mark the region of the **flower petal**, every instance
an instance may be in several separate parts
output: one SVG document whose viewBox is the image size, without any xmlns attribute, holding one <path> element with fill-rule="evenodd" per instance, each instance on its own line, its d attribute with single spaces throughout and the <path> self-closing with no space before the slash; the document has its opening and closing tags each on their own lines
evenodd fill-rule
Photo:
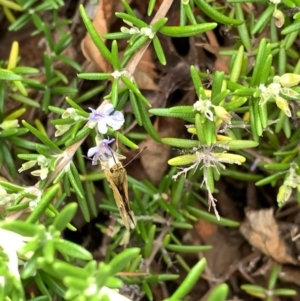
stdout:
<svg viewBox="0 0 300 301">
<path fill-rule="evenodd" d="M 98 152 L 97 155 L 96 153 L 92 160 L 92 165 L 97 165 L 98 164 L 98 160 L 99 162 L 101 158 L 100 157 Z"/>
<path fill-rule="evenodd" d="M 92 112 L 90 114 L 88 118 L 88 120 L 92 121 L 96 121 L 96 122 L 102 119 L 100 118 L 103 118 L 103 115 L 96 110 L 91 108 L 89 108 Z"/>
<path fill-rule="evenodd" d="M 8 258 L 7 266 L 10 272 L 16 279 L 20 279 L 20 277 L 18 265 L 18 260 L 17 251 L 24 247 L 25 244 L 22 236 L 16 233 L 7 230 L 1 229 L 0 230 L 0 245 L 5 253 L 7 254 Z"/>
<path fill-rule="evenodd" d="M 118 111 L 116 111 L 113 115 L 106 118 L 106 123 L 115 130 L 117 130 L 121 128 L 124 123 L 124 117 L 122 113 Z"/>
<path fill-rule="evenodd" d="M 108 129 L 107 128 L 107 120 L 105 119 L 101 119 L 103 120 L 99 120 L 97 124 L 98 128 L 98 131 L 102 134 L 106 134 Z"/>
<path fill-rule="evenodd" d="M 90 157 L 94 156 L 99 150 L 98 146 L 97 146 L 90 148 L 88 151 L 87 156 Z"/>
<path fill-rule="evenodd" d="M 132 301 L 132 299 L 128 299 L 128 298 L 109 288 L 107 287 L 102 287 L 99 294 L 101 299 L 103 298 L 101 297 L 105 295 L 107 296 L 109 300 L 127 301 Z"/>
<path fill-rule="evenodd" d="M 114 119 L 111 119 L 107 121 L 107 123 L 113 130 L 117 130 L 121 128 L 123 124 L 123 122 L 112 120 Z"/>
<path fill-rule="evenodd" d="M 115 139 L 113 138 L 111 139 L 105 139 L 101 140 L 99 144 L 99 148 L 101 149 L 103 155 L 105 154 L 109 156 L 112 156 L 112 152 L 109 146 L 108 145 L 112 143 Z"/>
<path fill-rule="evenodd" d="M 213 112 L 210 110 L 206 110 L 205 113 L 206 118 L 212 121 L 214 121 L 214 120 L 213 117 L 214 119 Z"/>
<path fill-rule="evenodd" d="M 109 103 L 105 104 L 105 105 L 101 111 L 102 114 L 107 116 L 110 115 L 110 114 L 114 109 L 113 105 L 110 103 Z"/>
<path fill-rule="evenodd" d="M 115 111 L 113 115 L 112 114 L 113 119 L 118 121 L 122 122 L 126 121 L 124 119 L 124 114 L 123 116 L 122 112 L 118 111 Z"/>
</svg>

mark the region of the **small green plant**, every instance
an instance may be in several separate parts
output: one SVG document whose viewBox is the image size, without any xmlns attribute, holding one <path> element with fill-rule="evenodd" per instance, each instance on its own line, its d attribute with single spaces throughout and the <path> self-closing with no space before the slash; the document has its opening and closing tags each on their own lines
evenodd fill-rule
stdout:
<svg viewBox="0 0 300 301">
<path fill-rule="evenodd" d="M 254 285 L 246 284 L 240 287 L 250 295 L 257 297 L 263 300 L 272 301 L 277 299 L 277 297 L 282 296 L 294 296 L 298 294 L 295 290 L 289 289 L 279 288 L 275 288 L 279 272 L 280 272 L 280 268 L 278 265 L 274 265 L 274 266 L 271 272 L 267 288 L 258 285 Z"/>
<path fill-rule="evenodd" d="M 19 42 L 13 42 L 8 60 L 0 63 L 0 165 L 5 169 L 5 177 L 0 179 L 0 299 L 13 301 L 34 300 L 131 300 L 122 296 L 121 290 L 127 288 L 131 291 L 138 286 L 138 292 L 132 298 L 154 300 L 153 286 L 178 279 L 180 275 L 165 271 L 176 266 L 186 273 L 184 280 L 163 300 L 168 301 L 185 301 L 200 278 L 206 266 L 205 258 L 190 265 L 185 259 L 184 253 L 208 252 L 213 246 L 188 244 L 183 241 L 183 231 L 193 229 L 193 223 L 201 219 L 223 226 L 237 228 L 241 223 L 221 216 L 217 209 L 215 183 L 226 176 L 243 181 L 255 181 L 257 186 L 272 184 L 278 191 L 277 198 L 278 206 L 284 206 L 296 188 L 296 199 L 300 203 L 299 158 L 299 130 L 295 124 L 300 114 L 299 106 L 300 58 L 295 44 L 299 30 L 299 13 L 293 9 L 300 5 L 298 0 L 286 0 L 281 3 L 261 1 L 263 12 L 258 17 L 251 12 L 247 17 L 242 4 L 250 1 L 232 0 L 222 6 L 215 1 L 196 0 L 180 1 L 179 25 L 168 26 L 167 12 L 173 1 L 165 0 L 149 24 L 139 17 L 127 2 L 123 0 L 123 11 L 115 14 L 122 24 L 119 31 L 99 35 L 83 6 L 79 6 L 80 15 L 87 31 L 99 52 L 111 67 L 111 72 L 85 72 L 78 62 L 68 57 L 65 51 L 72 42 L 72 34 L 63 28 L 71 21 L 59 18 L 59 10 L 65 2 L 56 0 L 42 2 L 17 0 L 22 12 L 17 20 L 12 19 L 11 10 L 17 7 L 13 1 L 0 1 L 7 18 L 12 21 L 9 30 L 18 31 L 30 21 L 34 27 L 32 35 L 42 35 L 46 42 L 46 50 L 43 55 L 43 67 L 39 69 L 19 65 Z M 190 84 L 195 92 L 193 102 L 187 105 L 154 108 L 135 82 L 134 72 L 143 54 L 150 45 L 159 64 L 168 66 L 168 57 L 161 41 L 166 38 L 187 38 L 214 30 L 221 23 L 229 30 L 233 28 L 239 37 L 230 49 L 218 51 L 219 56 L 231 56 L 227 71 L 202 72 L 196 65 L 190 65 Z M 116 140 L 128 149 L 138 149 L 139 142 L 149 136 L 156 142 L 171 146 L 179 151 L 169 160 L 170 170 L 164 175 L 158 185 L 128 177 L 123 166 L 121 177 L 115 174 L 120 170 L 122 155 L 112 149 L 112 143 Z M 99 210 L 111 215 L 113 222 L 110 226 L 98 223 L 99 232 L 109 238 L 104 257 L 98 263 L 85 248 L 63 238 L 64 230 L 77 231 L 72 222 L 78 207 L 86 223 L 97 217 Z M 267 289 L 257 285 L 241 285 L 248 294 L 272 301 L 277 296 L 295 295 L 295 290 L 275 288 L 279 268 L 274 266 Z M 183 137 L 161 137 L 153 123 L 153 116 L 181 119 L 187 126 Z M 225 301 L 230 291 L 227 283 L 218 283 L 206 299 L 210 301 Z M 47 127 L 39 120 L 18 120 L 30 108 L 42 111 L 50 122 Z M 105 90 L 107 82 L 111 85 L 98 108 L 84 103 Z M 95 181 L 103 180 L 104 196 L 98 209 L 95 200 Z M 36 182 L 18 181 L 18 173 L 30 171 Z M 94 81 L 95 87 L 81 94 L 80 80 Z M 58 61 L 77 75 L 68 77 L 57 66 Z M 5 105 L 9 100 L 22 106 L 8 113 Z M 40 295 L 36 296 L 30 291 L 31 299 L 26 295 L 33 283 L 38 287 Z M 152 16 L 156 1 L 152 0 L 148 2 L 147 15 Z M 161 260 L 160 270 L 154 273 L 152 266 L 158 256 Z M 139 127 L 139 131 L 132 130 L 128 124 L 133 119 Z M 101 169 L 90 171 L 86 158 L 90 159 L 94 168 L 99 165 Z M 89 138 L 93 145 L 86 150 L 82 145 Z M 263 31 L 269 33 L 268 38 L 256 40 Z M 133 201 L 129 203 L 128 188 L 133 192 Z M 121 55 L 120 47 L 122 38 L 126 43 Z M 130 105 L 133 111 L 125 113 L 126 105 Z M 258 152 L 250 152 L 249 148 L 256 148 Z M 58 40 L 54 39 L 54 32 L 58 34 Z M 60 106 L 57 97 L 62 97 Z"/>
</svg>

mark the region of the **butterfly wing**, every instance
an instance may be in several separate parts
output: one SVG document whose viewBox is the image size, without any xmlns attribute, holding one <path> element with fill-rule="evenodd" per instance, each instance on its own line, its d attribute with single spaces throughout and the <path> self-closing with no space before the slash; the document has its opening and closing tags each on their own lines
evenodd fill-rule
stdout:
<svg viewBox="0 0 300 301">
<path fill-rule="evenodd" d="M 130 225 L 132 222 L 134 226 L 135 224 L 134 219 L 131 211 L 129 206 L 128 195 L 128 191 L 127 182 L 125 184 L 123 180 L 127 181 L 126 177 L 126 170 L 125 173 L 125 180 L 122 174 L 120 175 L 117 171 L 113 173 L 108 169 L 104 169 L 104 173 L 109 183 L 111 188 L 113 191 L 114 198 L 115 200 L 123 221 L 126 228 L 130 230 Z"/>
</svg>

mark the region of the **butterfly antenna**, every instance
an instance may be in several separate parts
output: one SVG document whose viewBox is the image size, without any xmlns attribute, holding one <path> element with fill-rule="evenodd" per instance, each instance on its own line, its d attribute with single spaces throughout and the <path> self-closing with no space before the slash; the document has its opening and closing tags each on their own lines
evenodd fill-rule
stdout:
<svg viewBox="0 0 300 301">
<path fill-rule="evenodd" d="M 109 147 L 110 150 L 114 161 L 115 163 L 116 164 L 117 164 L 115 156 L 112 149 Z"/>
<path fill-rule="evenodd" d="M 146 149 L 147 149 L 147 147 L 146 145 L 143 149 L 138 152 L 139 153 L 135 155 L 127 164 L 123 166 L 124 168 L 128 165 L 138 156 Z"/>
</svg>

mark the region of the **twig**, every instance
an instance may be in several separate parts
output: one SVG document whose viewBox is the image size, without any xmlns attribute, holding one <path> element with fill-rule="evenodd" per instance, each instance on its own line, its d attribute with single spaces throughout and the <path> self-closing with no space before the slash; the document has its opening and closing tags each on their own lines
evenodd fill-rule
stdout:
<svg viewBox="0 0 300 301">
<path fill-rule="evenodd" d="M 133 74 L 138 64 L 145 52 L 149 46 L 151 42 L 151 40 L 148 40 L 135 54 L 130 60 L 128 64 L 127 69 L 130 74 Z M 151 22 L 150 25 L 152 25 L 160 19 L 166 16 L 167 13 L 169 9 L 173 2 L 173 0 L 164 0 L 160 6 L 160 7 Z"/>
<path fill-rule="evenodd" d="M 272 160 L 269 158 L 260 154 L 256 151 L 251 149 L 244 149 L 243 151 L 253 156 L 260 161 L 265 162 L 263 163 L 267 163 L 269 164 L 274 163 L 273 160 Z"/>
</svg>

